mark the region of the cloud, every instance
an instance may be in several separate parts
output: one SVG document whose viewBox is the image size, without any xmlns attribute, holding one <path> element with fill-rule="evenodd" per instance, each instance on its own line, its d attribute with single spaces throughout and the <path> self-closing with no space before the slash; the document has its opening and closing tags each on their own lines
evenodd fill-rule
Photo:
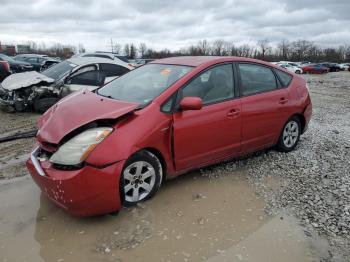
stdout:
<svg viewBox="0 0 350 262">
<path fill-rule="evenodd" d="M 139 0 L 106 0 L 102 1 L 82 0 L 78 1 L 58 0 L 0 0 L 1 11 L 0 22 L 0 42 L 13 42 L 20 43 L 27 40 L 43 41 L 47 44 L 57 42 L 76 45 L 83 43 L 88 50 L 108 50 L 111 39 L 122 44 L 129 42 L 139 43 L 144 41 L 147 45 L 158 49 L 166 47 L 174 50 L 197 42 L 202 39 L 213 41 L 219 38 L 238 43 L 252 43 L 266 38 L 273 42 L 277 42 L 283 39 L 291 41 L 299 39 L 314 41 L 322 45 L 350 44 L 350 18 L 348 14 L 350 10 L 350 1 L 346 0 L 329 1 L 317 0 L 306 1 L 302 0 L 203 0 L 193 1 L 183 0 L 173 1 L 155 0 L 151 1 Z"/>
</svg>

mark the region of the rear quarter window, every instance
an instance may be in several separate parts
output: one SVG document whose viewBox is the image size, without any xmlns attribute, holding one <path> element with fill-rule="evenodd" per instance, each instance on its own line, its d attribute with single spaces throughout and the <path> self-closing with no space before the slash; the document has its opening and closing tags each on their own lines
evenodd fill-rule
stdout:
<svg viewBox="0 0 350 262">
<path fill-rule="evenodd" d="M 283 72 L 277 69 L 275 69 L 275 71 L 281 83 L 282 87 L 286 87 L 289 86 L 289 85 L 293 78 L 290 74 Z"/>
</svg>

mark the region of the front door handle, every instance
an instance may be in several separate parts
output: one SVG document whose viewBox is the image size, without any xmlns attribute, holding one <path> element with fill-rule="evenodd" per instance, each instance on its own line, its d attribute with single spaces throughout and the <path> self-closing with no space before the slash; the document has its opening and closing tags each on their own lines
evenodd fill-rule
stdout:
<svg viewBox="0 0 350 262">
<path fill-rule="evenodd" d="M 284 104 L 288 102 L 288 99 L 283 97 L 281 98 L 280 99 L 279 103 L 282 104 Z"/>
<path fill-rule="evenodd" d="M 238 109 L 232 109 L 227 113 L 227 117 L 229 118 L 233 118 L 239 115 L 240 114 L 240 110 Z"/>
</svg>

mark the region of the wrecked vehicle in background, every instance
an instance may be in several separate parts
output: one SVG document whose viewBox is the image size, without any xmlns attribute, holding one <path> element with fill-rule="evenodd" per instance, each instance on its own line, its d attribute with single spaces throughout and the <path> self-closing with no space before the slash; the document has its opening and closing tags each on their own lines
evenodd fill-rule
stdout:
<svg viewBox="0 0 350 262">
<path fill-rule="evenodd" d="M 45 111 L 63 97 L 72 92 L 83 89 L 93 90 L 105 84 L 131 70 L 122 64 L 116 61 L 102 58 L 84 58 L 80 57 L 66 60 L 51 67 L 39 73 L 34 71 L 11 75 L 4 80 L 0 85 L 0 107 L 8 112 L 22 111 L 32 109 L 41 113 Z"/>
</svg>

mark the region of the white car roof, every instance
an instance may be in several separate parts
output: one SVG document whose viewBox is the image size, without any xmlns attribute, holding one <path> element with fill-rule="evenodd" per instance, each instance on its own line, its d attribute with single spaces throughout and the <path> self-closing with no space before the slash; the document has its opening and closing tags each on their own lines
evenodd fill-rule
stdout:
<svg viewBox="0 0 350 262">
<path fill-rule="evenodd" d="M 119 65 L 124 67 L 130 69 L 127 63 L 124 62 L 120 60 L 113 60 L 105 58 L 93 57 L 75 57 L 67 60 L 79 66 L 90 64 L 103 63 Z"/>
<path fill-rule="evenodd" d="M 84 58 L 82 57 L 89 58 L 98 58 L 105 59 L 109 60 L 110 59 L 98 57 L 97 55 L 102 55 L 110 57 L 111 60 L 120 62 L 119 65 L 124 65 L 122 66 L 129 68 L 127 69 L 132 69 L 135 67 L 130 66 L 130 64 L 123 61 L 116 56 L 116 55 L 108 53 L 82 53 L 74 56 L 74 58 Z M 85 56 L 89 55 L 88 56 L 88 57 Z"/>
</svg>

